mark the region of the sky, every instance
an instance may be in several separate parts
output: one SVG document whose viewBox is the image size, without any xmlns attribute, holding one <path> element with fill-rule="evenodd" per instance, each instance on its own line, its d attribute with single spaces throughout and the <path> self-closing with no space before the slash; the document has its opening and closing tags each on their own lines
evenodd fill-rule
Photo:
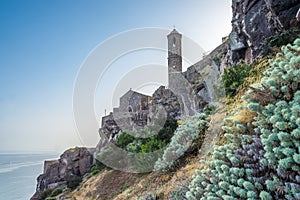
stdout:
<svg viewBox="0 0 300 200">
<path fill-rule="evenodd" d="M 0 0 L 0 141 L 0 152 L 32 152 L 53 151 L 60 152 L 70 147 L 79 146 L 95 146 L 99 139 L 98 130 L 91 130 L 89 142 L 82 141 L 78 132 L 74 118 L 73 109 L 73 97 L 74 85 L 81 67 L 93 50 L 100 44 L 113 36 L 129 30 L 150 27 L 154 27 L 172 30 L 174 25 L 178 31 L 195 41 L 206 51 L 212 50 L 220 44 L 223 37 L 228 35 L 231 30 L 231 1 L 212 0 L 208 1 L 183 0 L 153 0 L 149 1 L 131 0 L 126 1 L 66 0 L 26 0 L 22 1 L 14 0 Z M 115 105 L 109 100 L 104 100 L 106 96 L 102 91 L 95 95 L 96 113 L 100 121 L 105 109 L 109 112 Z M 132 59 L 142 60 L 146 52 L 142 55 L 134 54 L 130 55 Z M 115 62 L 114 66 L 122 65 L 126 72 L 126 59 L 121 62 Z M 115 85 L 118 83 L 110 83 L 109 75 L 103 85 Z M 166 65 L 166 55 L 160 54 L 163 58 Z M 151 53 L 152 57 L 155 58 L 155 53 Z M 102 99 L 104 103 L 97 103 Z"/>
</svg>

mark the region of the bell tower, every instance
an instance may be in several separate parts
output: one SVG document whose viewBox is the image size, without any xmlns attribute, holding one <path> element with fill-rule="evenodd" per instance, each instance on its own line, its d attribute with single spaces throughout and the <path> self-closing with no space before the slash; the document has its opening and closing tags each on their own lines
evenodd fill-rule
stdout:
<svg viewBox="0 0 300 200">
<path fill-rule="evenodd" d="M 180 76 L 182 72 L 182 52 L 181 43 L 182 35 L 174 28 L 167 37 L 168 39 L 168 74 L 169 88 L 173 88 L 176 87 L 176 80 L 179 74 Z"/>
</svg>

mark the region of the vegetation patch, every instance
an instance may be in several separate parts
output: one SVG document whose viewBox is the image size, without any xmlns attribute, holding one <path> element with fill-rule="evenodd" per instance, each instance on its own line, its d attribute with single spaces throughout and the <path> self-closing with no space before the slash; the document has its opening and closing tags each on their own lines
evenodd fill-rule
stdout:
<svg viewBox="0 0 300 200">
<path fill-rule="evenodd" d="M 212 159 L 206 162 L 202 161 L 207 164 L 207 169 L 197 170 L 189 186 L 189 191 L 185 194 L 188 199 L 294 199 L 300 199 L 300 162 L 299 158 L 300 134 L 300 45 L 300 39 L 297 39 L 293 45 L 288 45 L 282 48 L 284 54 L 278 54 L 276 58 L 271 63 L 271 67 L 265 72 L 260 84 L 254 85 L 244 98 L 247 102 L 248 109 L 256 113 L 257 117 L 253 118 L 253 122 L 247 120 L 243 122 L 227 118 L 223 128 L 228 142 L 222 146 L 217 146 L 213 152 Z"/>
<path fill-rule="evenodd" d="M 284 45 L 286 45 L 293 42 L 294 40 L 300 36 L 300 30 L 298 29 L 292 29 L 280 33 L 270 37 L 266 39 L 266 42 L 269 47 L 280 47 Z"/>
<path fill-rule="evenodd" d="M 243 84 L 245 78 L 249 76 L 249 73 L 252 67 L 252 65 L 248 65 L 243 62 L 240 63 L 232 67 L 227 67 L 224 71 L 224 73 L 222 77 L 224 88 L 227 96 L 232 97 L 236 95 L 238 87 Z"/>
<path fill-rule="evenodd" d="M 78 176 L 74 176 L 70 178 L 71 179 L 67 181 L 67 187 L 72 190 L 76 189 L 80 184 L 82 182 L 82 178 Z"/>
<path fill-rule="evenodd" d="M 115 142 L 116 146 L 125 149 L 130 152 L 137 153 L 146 153 L 153 152 L 166 146 L 170 141 L 175 131 L 178 126 L 177 122 L 175 119 L 168 117 L 163 127 L 159 132 L 154 134 L 150 133 L 148 134 L 150 135 L 154 135 L 149 138 L 139 138 L 133 137 L 134 133 L 132 133 L 122 132 Z M 150 131 L 152 130 L 148 130 L 146 131 Z"/>
<path fill-rule="evenodd" d="M 45 190 L 44 191 L 40 193 L 39 198 L 42 199 L 46 199 L 48 196 L 49 198 L 52 192 L 52 190 L 51 189 L 47 189 Z"/>
<path fill-rule="evenodd" d="M 281 32 L 266 39 L 265 40 L 266 48 L 264 52 L 264 55 L 273 55 L 277 53 L 281 46 L 286 45 L 293 42 L 296 38 L 300 37 L 300 30 L 296 28 Z"/>
<path fill-rule="evenodd" d="M 155 164 L 154 169 L 157 170 L 167 171 L 171 169 L 173 166 L 174 162 L 180 158 L 181 157 L 185 155 L 185 152 L 189 151 L 189 149 L 193 142 L 199 135 L 203 135 L 204 136 L 205 131 L 207 128 L 206 114 L 199 114 L 194 116 L 190 119 L 185 120 L 181 126 L 180 125 L 174 134 L 174 135 L 171 139 L 171 141 L 168 146 L 165 150 L 162 158 L 159 158 Z M 198 143 L 202 143 L 204 138 L 205 137 L 201 137 L 201 141 L 198 141 Z"/>
<path fill-rule="evenodd" d="M 53 192 L 52 190 L 51 197 L 55 197 L 63 192 L 62 188 L 59 188 L 55 189 Z"/>
</svg>

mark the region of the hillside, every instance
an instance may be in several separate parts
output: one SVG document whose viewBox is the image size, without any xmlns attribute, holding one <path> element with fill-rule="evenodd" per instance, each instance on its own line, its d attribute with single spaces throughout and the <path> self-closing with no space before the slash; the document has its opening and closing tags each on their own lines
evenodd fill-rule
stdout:
<svg viewBox="0 0 300 200">
<path fill-rule="evenodd" d="M 176 126 L 171 122 L 157 138 L 153 137 L 147 141 L 130 137 L 124 133 L 118 136 L 114 141 L 120 147 L 142 156 L 158 149 L 163 149 L 162 154 L 153 161 L 153 157 L 148 161 L 143 159 L 140 167 L 151 168 L 152 172 L 138 173 L 129 173 L 130 168 L 120 171 L 104 166 L 98 156 L 109 151 L 111 147 L 96 147 L 96 160 L 93 165 L 89 162 L 89 171 L 84 167 L 84 173 L 78 174 L 81 180 L 74 182 L 72 173 L 64 179 L 65 183 L 52 189 L 45 187 L 36 193 L 34 199 L 116 199 L 120 200 L 129 199 L 153 200 L 158 199 L 207 199 L 216 200 L 223 199 L 227 200 L 240 199 L 289 199 L 294 200 L 300 199 L 300 32 L 299 28 L 300 24 L 295 17 L 300 5 L 299 1 L 269 1 L 257 0 L 248 2 L 233 0 L 232 4 L 233 12 L 232 31 L 228 38 L 217 48 L 185 72 L 194 89 L 203 84 L 209 85 L 204 76 L 209 76 L 214 78 L 211 85 L 214 101 L 206 102 L 197 114 L 176 119 Z M 217 69 L 221 76 L 213 76 L 211 70 L 207 75 L 201 74 L 202 79 L 192 71 L 199 68 L 204 69 Z M 169 103 L 170 96 L 163 95 L 157 99 Z M 128 160 L 120 158 L 118 163 L 125 164 Z M 173 98 L 169 108 L 177 101 Z M 162 87 L 159 91 L 167 92 Z M 220 95 L 223 90 L 225 94 Z"/>
<path fill-rule="evenodd" d="M 257 84 L 255 88 L 248 90 L 245 98 L 249 102 L 245 102 L 239 98 L 244 92 L 245 88 L 241 87 L 238 94 L 232 98 L 225 99 L 225 107 L 214 111 L 210 116 L 210 122 L 206 131 L 204 141 L 197 153 L 180 159 L 180 163 L 176 163 L 171 170 L 163 172 L 153 172 L 146 174 L 132 174 L 106 169 L 88 179 L 75 191 L 65 194 L 64 199 L 188 199 L 272 199 L 276 197 L 280 199 L 299 199 L 299 168 L 300 164 L 297 157 L 299 153 L 299 138 L 297 134 L 300 111 L 294 106 L 299 106 L 298 92 L 299 87 L 290 93 L 293 97 L 289 97 L 289 104 L 292 111 L 289 117 L 290 123 L 294 123 L 295 128 L 281 136 L 280 131 L 278 137 L 274 138 L 278 148 L 283 149 L 279 151 L 271 150 L 268 155 L 268 146 L 271 141 L 267 132 L 262 134 L 266 116 L 273 120 L 272 115 L 266 115 L 257 108 L 256 104 L 266 107 L 266 111 L 270 109 L 275 110 L 275 106 L 281 106 L 285 101 L 277 97 L 274 101 L 258 95 L 271 95 L 268 89 L 258 88 Z M 267 69 L 264 77 L 260 80 L 250 76 L 244 84 L 262 83 L 263 85 L 270 77 L 276 75 L 276 64 L 288 58 L 299 74 L 300 62 L 300 39 L 297 39 L 294 46 L 289 46 L 295 51 L 292 57 L 282 57 L 282 54 L 278 54 L 270 69 L 267 65 L 260 67 L 264 63 L 263 59 L 252 68 L 262 70 Z M 280 125 L 276 122 L 268 122 L 274 126 L 268 125 L 269 130 L 277 130 L 288 129 L 284 127 L 279 129 Z M 290 87 L 296 82 L 291 82 L 286 86 Z M 288 46 L 284 50 L 289 55 Z M 194 121 L 189 118 L 185 121 Z M 300 76 L 295 74 L 295 78 Z M 236 109 L 232 110 L 233 105 Z M 283 97 L 285 95 L 276 95 Z M 290 142 L 286 144 L 282 142 Z"/>
</svg>

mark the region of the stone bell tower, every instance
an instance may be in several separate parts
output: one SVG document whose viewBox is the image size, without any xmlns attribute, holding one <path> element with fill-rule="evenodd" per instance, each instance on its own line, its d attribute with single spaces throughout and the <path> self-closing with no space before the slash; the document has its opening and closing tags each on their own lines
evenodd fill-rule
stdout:
<svg viewBox="0 0 300 200">
<path fill-rule="evenodd" d="M 176 88 L 178 76 L 181 76 L 182 70 L 182 52 L 181 43 L 182 35 L 174 28 L 167 37 L 168 39 L 168 75 L 169 87 L 170 89 L 175 88 Z"/>
</svg>

